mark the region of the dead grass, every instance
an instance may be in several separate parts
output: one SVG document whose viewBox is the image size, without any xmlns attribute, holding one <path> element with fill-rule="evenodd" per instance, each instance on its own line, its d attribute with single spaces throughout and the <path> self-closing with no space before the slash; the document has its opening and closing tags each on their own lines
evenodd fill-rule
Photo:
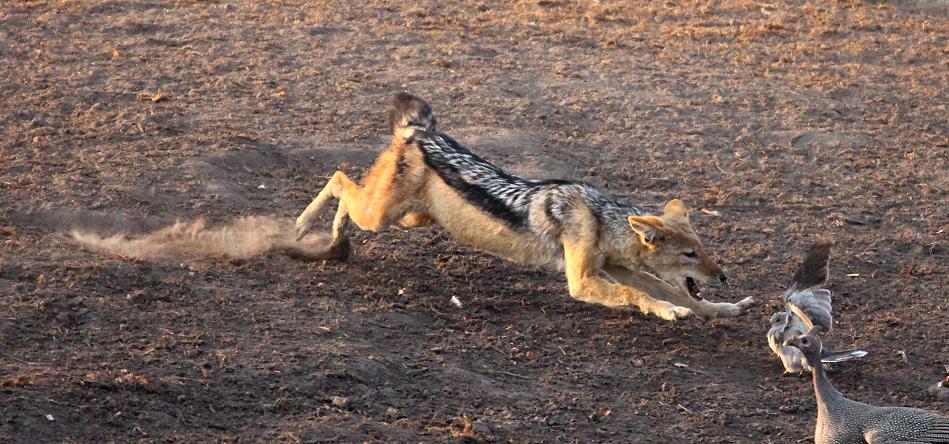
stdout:
<svg viewBox="0 0 949 444">
<path fill-rule="evenodd" d="M 16 374 L 18 375 L 7 376 L 9 377 L 0 378 L 0 387 L 10 388 L 15 387 L 24 387 L 32 385 L 35 383 L 36 377 L 35 375 L 30 375 Z"/>
<path fill-rule="evenodd" d="M 451 425 L 444 427 L 428 427 L 427 432 L 435 434 L 446 434 L 452 438 L 460 439 L 475 438 L 476 436 L 473 425 L 473 423 L 467 415 L 463 414 L 453 420 Z"/>
</svg>

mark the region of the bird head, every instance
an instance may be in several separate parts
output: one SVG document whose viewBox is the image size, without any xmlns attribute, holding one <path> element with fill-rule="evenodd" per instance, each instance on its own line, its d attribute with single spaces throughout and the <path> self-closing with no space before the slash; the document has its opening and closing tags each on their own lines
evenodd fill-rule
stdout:
<svg viewBox="0 0 949 444">
<path fill-rule="evenodd" d="M 803 335 L 798 335 L 784 341 L 783 346 L 789 346 L 797 348 L 803 352 L 807 356 L 813 353 L 819 360 L 822 347 L 822 343 L 817 333 L 818 329 L 815 327 Z"/>
<path fill-rule="evenodd" d="M 770 320 L 770 325 L 774 326 L 779 325 L 785 325 L 788 320 L 788 316 L 786 312 L 778 312 L 773 314 Z"/>
<path fill-rule="evenodd" d="M 822 344 L 819 335 L 822 329 L 818 326 L 815 326 L 809 317 L 800 308 L 793 304 L 788 305 L 793 314 L 800 318 L 808 330 L 804 335 L 798 335 L 786 340 L 782 345 L 798 348 L 804 355 L 808 362 L 812 367 L 820 365 L 822 348 Z"/>
</svg>

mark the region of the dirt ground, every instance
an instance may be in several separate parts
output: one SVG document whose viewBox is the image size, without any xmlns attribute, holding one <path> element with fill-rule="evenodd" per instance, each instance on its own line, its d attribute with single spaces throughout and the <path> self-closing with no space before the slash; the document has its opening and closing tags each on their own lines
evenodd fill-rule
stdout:
<svg viewBox="0 0 949 444">
<path fill-rule="evenodd" d="M 499 2 L 100 1 L 12 1 L 0 7 L 0 442 L 251 441 L 302 442 L 610 442 L 809 443 L 817 414 L 808 378 L 786 378 L 763 337 L 779 297 L 804 249 L 819 235 L 838 241 L 831 268 L 837 324 L 828 339 L 835 347 L 863 347 L 871 353 L 864 361 L 837 366 L 831 378 L 852 399 L 949 411 L 925 392 L 949 362 L 949 4 L 943 1 L 758 2 L 743 0 L 650 3 L 542 0 Z M 459 245 L 439 228 L 355 235 L 355 256 L 347 262 L 301 262 L 276 253 L 238 260 L 225 257 L 143 260 L 83 250 L 66 234 L 75 227 L 102 234 L 140 234 L 180 219 L 226 223 L 239 216 L 262 215 L 288 220 L 299 213 L 337 167 L 358 175 L 387 142 L 384 113 L 390 98 L 404 89 L 429 99 L 444 131 L 506 169 L 532 177 L 571 177 L 599 184 L 618 196 L 652 209 L 677 196 L 695 208 L 696 229 L 731 277 L 731 287 L 707 289 L 711 299 L 735 301 L 750 295 L 764 302 L 741 319 L 669 323 L 628 311 L 607 309 L 570 300 L 562 274 L 518 266 Z"/>
</svg>

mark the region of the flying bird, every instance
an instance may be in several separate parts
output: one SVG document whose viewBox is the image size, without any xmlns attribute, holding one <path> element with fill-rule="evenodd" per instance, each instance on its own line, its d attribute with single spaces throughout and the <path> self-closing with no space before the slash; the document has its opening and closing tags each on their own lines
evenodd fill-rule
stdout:
<svg viewBox="0 0 949 444">
<path fill-rule="evenodd" d="M 818 240 L 811 248 L 794 276 L 788 289 L 783 294 L 784 311 L 777 312 L 770 318 L 771 327 L 767 334 L 768 343 L 775 354 L 781 359 L 785 369 L 785 375 L 802 373 L 810 368 L 804 356 L 798 348 L 783 345 L 785 341 L 793 337 L 803 335 L 815 326 L 815 333 L 826 334 L 832 330 L 833 321 L 830 290 L 820 287 L 827 282 L 829 275 L 829 255 L 834 242 L 827 240 Z M 821 348 L 821 359 L 822 363 L 836 363 L 866 356 L 867 352 L 860 350 L 832 351 Z"/>
</svg>

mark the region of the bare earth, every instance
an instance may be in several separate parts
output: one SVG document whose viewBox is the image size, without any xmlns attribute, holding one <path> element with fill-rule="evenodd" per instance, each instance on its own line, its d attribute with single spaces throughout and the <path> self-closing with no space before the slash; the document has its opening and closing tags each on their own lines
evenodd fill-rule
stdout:
<svg viewBox="0 0 949 444">
<path fill-rule="evenodd" d="M 949 359 L 949 4 L 943 1 L 754 2 L 747 0 L 648 3 L 600 1 L 424 2 L 174 1 L 7 1 L 0 10 L 0 442 L 113 441 L 441 442 L 445 441 L 789 443 L 809 442 L 816 414 L 808 379 L 784 378 L 764 339 L 768 321 L 801 253 L 817 235 L 838 241 L 831 269 L 837 325 L 828 340 L 835 347 L 864 346 L 871 354 L 862 362 L 838 366 L 831 378 L 850 397 L 878 404 L 907 405 L 949 412 L 949 406 L 925 394 Z M 213 225 L 256 214 L 289 224 L 338 166 L 358 176 L 387 140 L 383 111 L 399 90 L 413 91 L 432 102 L 442 129 L 490 160 L 521 175 L 584 179 L 651 210 L 675 196 L 694 206 L 696 227 L 732 278 L 730 289 L 706 288 L 710 298 L 735 301 L 750 295 L 766 302 L 741 319 L 677 323 L 572 301 L 558 273 L 521 267 L 459 245 L 439 228 L 355 235 L 356 256 L 348 262 L 301 262 L 275 252 L 239 260 L 222 257 L 143 260 L 80 248 L 67 232 L 76 228 L 103 235 L 137 233 L 204 216 Z"/>
</svg>

